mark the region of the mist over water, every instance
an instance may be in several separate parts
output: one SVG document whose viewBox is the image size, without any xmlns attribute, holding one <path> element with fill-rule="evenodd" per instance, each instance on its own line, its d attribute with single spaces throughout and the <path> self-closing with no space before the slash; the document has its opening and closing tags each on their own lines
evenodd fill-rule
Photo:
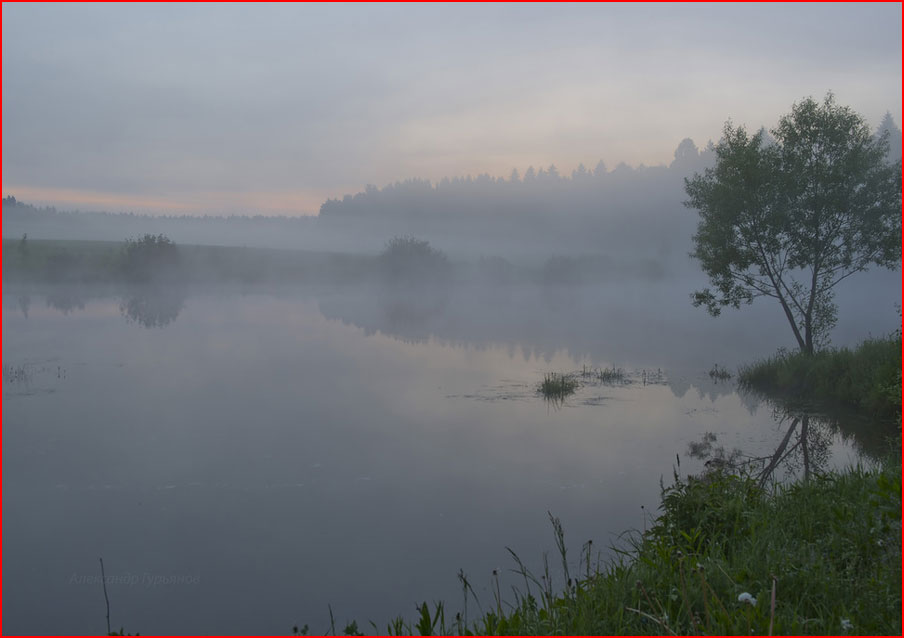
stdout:
<svg viewBox="0 0 904 638">
<path fill-rule="evenodd" d="M 105 620 L 97 559 L 104 557 L 114 626 L 145 633 L 282 633 L 307 623 L 315 633 L 328 631 L 331 607 L 339 627 L 352 620 L 382 627 L 426 598 L 461 606 L 458 570 L 464 570 L 480 597 L 492 601 L 491 570 L 503 567 L 503 588 L 514 585 L 508 546 L 537 574 L 553 544 L 548 512 L 562 519 L 571 557 L 591 538 L 602 560 L 655 517 L 661 481 L 705 470 L 706 457 L 689 453 L 711 433 L 719 447 L 767 461 L 796 418 L 712 375 L 796 346 L 779 306 L 761 301 L 715 318 L 692 306 L 689 295 L 707 282 L 687 253 L 696 218 L 678 200 L 683 173 L 708 161 L 691 143 L 682 144 L 672 167 L 543 177 L 439 183 L 407 182 L 326 203 L 319 219 L 179 219 L 63 213 L 4 199 L 3 373 L 4 505 L 5 581 L 17 583 L 4 597 L 5 628 L 12 633 L 101 632 Z M 831 336 L 838 347 L 892 332 L 900 323 L 900 272 L 872 269 L 837 287 L 838 322 Z M 881 442 L 845 415 L 813 413 L 805 446 L 817 470 L 868 462 Z M 544 400 L 537 387 L 548 374 L 573 375 L 579 388 L 561 401 Z M 801 460 L 793 456 L 775 472 L 777 481 L 799 477 Z"/>
<path fill-rule="evenodd" d="M 588 540 L 602 562 L 654 524 L 663 486 L 739 458 L 776 483 L 875 460 L 887 447 L 887 428 L 832 405 L 786 405 L 737 389 L 738 368 L 775 354 L 809 348 L 814 326 L 839 308 L 829 341 L 840 348 L 901 330 L 901 274 L 897 248 L 901 148 L 901 5 L 890 4 L 646 6 L 608 4 L 392 5 L 90 5 L 3 3 L 2 337 L 4 628 L 10 634 L 97 634 L 120 628 L 132 634 L 289 634 L 294 627 L 335 634 L 353 620 L 363 632 L 385 633 L 390 618 L 414 619 L 418 603 L 443 601 L 449 621 L 467 605 L 472 622 L 482 609 L 462 599 L 461 572 L 487 611 L 494 601 L 493 570 L 498 570 L 503 601 L 521 584 L 508 548 L 536 575 L 556 552 L 550 515 L 562 520 L 572 575 Z M 766 242 L 781 282 L 765 266 L 741 283 L 764 286 L 767 297 L 714 317 L 692 304 L 745 299 L 706 297 L 720 266 L 749 249 L 748 230 L 733 223 L 750 212 L 756 236 L 764 226 L 780 238 Z M 775 127 L 791 106 L 853 120 L 851 172 L 833 160 L 808 173 L 794 153 L 822 152 Z M 726 164 L 727 191 L 711 189 L 718 164 L 748 132 L 754 163 Z M 818 247 L 820 223 L 869 255 L 870 270 L 845 278 L 860 263 L 832 240 Z M 808 337 L 796 336 L 774 294 L 788 294 Z M 829 258 L 829 272 L 806 278 L 810 245 Z M 834 285 L 834 295 L 802 303 L 807 285 Z M 838 179 L 826 189 L 804 189 L 823 167 Z M 706 216 L 730 190 L 722 227 Z M 841 204 L 825 207 L 809 194 L 828 192 Z M 562 574 L 554 567 L 552 591 L 562 591 Z"/>
<path fill-rule="evenodd" d="M 18 548 L 6 559 L 5 576 L 20 584 L 5 599 L 8 631 L 100 631 L 104 617 L 96 557 L 104 556 L 114 621 L 149 632 L 283 632 L 300 622 L 319 632 L 329 628 L 328 603 L 340 622 L 373 620 L 379 627 L 427 595 L 459 606 L 458 569 L 464 569 L 480 594 L 489 595 L 491 569 L 512 567 L 505 547 L 512 547 L 532 569 L 553 546 L 546 511 L 561 517 L 573 554 L 590 538 L 603 553 L 625 530 L 642 529 L 658 505 L 659 477 L 701 471 L 703 462 L 687 455 L 688 444 L 713 431 L 722 446 L 769 455 L 787 426 L 771 407 L 706 374 L 715 362 L 732 369 L 781 343 L 786 330 L 769 305 L 713 320 L 687 304 L 686 287 L 675 281 L 644 286 L 606 285 L 559 287 L 472 284 L 422 290 L 383 286 L 174 288 L 128 289 L 9 286 L 3 292 L 4 449 L 4 485 L 5 542 Z M 625 383 L 587 382 L 562 405 L 547 404 L 535 389 L 545 371 L 569 372 L 613 366 L 626 370 Z M 858 443 L 826 429 L 830 466 L 858 462 Z M 880 323 L 859 313 L 840 326 L 855 335 Z"/>
</svg>

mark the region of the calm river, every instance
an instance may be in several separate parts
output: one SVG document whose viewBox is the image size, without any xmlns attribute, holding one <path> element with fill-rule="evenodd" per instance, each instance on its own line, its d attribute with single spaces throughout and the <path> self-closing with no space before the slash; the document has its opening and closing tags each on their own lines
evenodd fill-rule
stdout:
<svg viewBox="0 0 904 638">
<path fill-rule="evenodd" d="M 504 288 L 462 287 L 416 294 L 377 288 L 147 291 L 3 287 L 3 627 L 6 633 L 104 633 L 106 612 L 98 559 L 104 558 L 113 627 L 135 633 L 290 633 L 293 625 L 309 624 L 313 634 L 329 630 L 329 604 L 339 629 L 354 618 L 365 631 L 372 619 L 382 633 L 391 616 L 414 617 L 415 603 L 445 599 L 452 615 L 463 603 L 457 573 L 464 569 L 485 606 L 491 602 L 491 570 L 502 567 L 504 591 L 517 583 L 507 546 L 539 573 L 543 553 L 556 551 L 547 511 L 560 518 L 575 566 L 582 545 L 591 538 L 604 557 L 623 531 L 643 529 L 657 509 L 660 477 L 699 472 L 703 462 L 687 455 L 688 444 L 713 431 L 725 447 L 768 455 L 787 427 L 769 406 L 735 392 L 734 380 L 715 382 L 707 373 L 715 363 L 730 369 L 791 344 L 779 309 L 765 303 L 714 319 L 691 307 L 685 287 L 652 283 L 643 287 Z M 589 378 L 564 405 L 549 405 L 535 390 L 544 373 L 621 367 L 626 381 L 606 385 Z M 842 316 L 837 341 L 847 343 L 894 326 L 895 314 L 885 311 L 887 327 L 868 315 Z M 857 445 L 829 433 L 828 464 L 857 462 Z"/>
</svg>

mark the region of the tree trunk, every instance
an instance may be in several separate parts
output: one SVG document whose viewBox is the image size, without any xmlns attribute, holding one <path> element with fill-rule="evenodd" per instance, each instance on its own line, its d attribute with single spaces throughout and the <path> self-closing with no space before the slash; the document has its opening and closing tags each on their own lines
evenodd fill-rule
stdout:
<svg viewBox="0 0 904 638">
<path fill-rule="evenodd" d="M 810 355 L 814 354 L 813 333 L 813 315 L 817 294 L 818 275 L 820 268 L 821 259 L 817 256 L 814 260 L 812 271 L 810 293 L 806 313 L 804 318 L 805 326 L 805 343 L 806 347 L 805 354 Z"/>
<path fill-rule="evenodd" d="M 814 353 L 813 333 L 812 320 L 809 316 L 805 321 L 805 342 L 802 348 L 802 352 L 807 355 L 813 355 Z"/>
<path fill-rule="evenodd" d="M 762 488 L 769 477 L 776 469 L 789 442 L 794 431 L 800 420 L 799 418 L 794 418 L 778 448 L 776 450 L 768 464 L 761 472 L 758 478 L 758 486 Z"/>
<path fill-rule="evenodd" d="M 760 246 L 759 251 L 762 264 L 765 268 L 773 289 L 789 322 L 795 337 L 802 352 L 807 352 L 807 342 L 801 334 L 793 313 L 782 293 L 781 285 L 769 265 L 769 261 L 765 254 L 765 252 Z"/>
<path fill-rule="evenodd" d="M 812 347 L 808 352 L 807 347 L 807 340 L 811 341 L 809 329 L 807 325 L 807 338 L 805 339 L 801 334 L 791 310 L 777 286 L 775 286 L 780 304 L 792 329 L 792 331 L 798 343 L 798 345 L 801 351 L 806 354 L 812 353 Z"/>
</svg>

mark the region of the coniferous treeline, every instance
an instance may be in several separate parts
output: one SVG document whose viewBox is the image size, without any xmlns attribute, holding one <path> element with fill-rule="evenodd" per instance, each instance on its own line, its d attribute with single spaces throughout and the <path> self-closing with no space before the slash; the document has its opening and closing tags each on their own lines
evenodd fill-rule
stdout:
<svg viewBox="0 0 904 638">
<path fill-rule="evenodd" d="M 325 201 L 319 213 L 324 219 L 354 216 L 415 218 L 424 216 L 442 218 L 452 214 L 465 217 L 476 216 L 508 216 L 518 217 L 555 214 L 598 214 L 601 209 L 636 204 L 646 199 L 639 191 L 651 187 L 655 193 L 646 190 L 645 195 L 665 194 L 681 183 L 684 177 L 708 166 L 712 159 L 711 146 L 700 152 L 691 139 L 684 139 L 677 148 L 674 159 L 669 166 L 631 167 L 622 162 L 611 172 L 601 160 L 592 171 L 581 164 L 568 176 L 562 175 L 554 164 L 546 168 L 528 167 L 523 176 L 514 168 L 509 178 L 493 177 L 488 174 L 443 179 L 436 183 L 423 179 L 409 179 L 392 183 L 380 188 L 369 184 L 363 192 Z"/>
<path fill-rule="evenodd" d="M 562 255 L 606 255 L 620 259 L 658 260 L 666 268 L 689 267 L 686 259 L 697 218 L 683 206 L 685 178 L 706 169 L 713 161 L 712 143 L 701 150 L 688 138 L 679 144 L 669 165 L 632 167 L 622 163 L 610 171 L 601 160 L 592 170 L 581 165 L 566 176 L 553 165 L 539 169 L 513 170 L 507 178 L 485 174 L 439 180 L 409 179 L 378 187 L 369 184 L 363 191 L 323 202 L 319 217 L 285 217 L 254 215 L 219 217 L 61 212 L 51 208 L 37 208 L 7 196 L 3 201 L 3 235 L 8 238 L 29 237 L 52 239 L 114 239 L 147 233 L 165 234 L 180 243 L 200 243 L 378 253 L 390 237 L 408 235 L 426 239 L 451 256 L 458 254 L 514 257 Z M 876 133 L 890 135 L 890 161 L 901 157 L 901 132 L 887 114 Z"/>
</svg>

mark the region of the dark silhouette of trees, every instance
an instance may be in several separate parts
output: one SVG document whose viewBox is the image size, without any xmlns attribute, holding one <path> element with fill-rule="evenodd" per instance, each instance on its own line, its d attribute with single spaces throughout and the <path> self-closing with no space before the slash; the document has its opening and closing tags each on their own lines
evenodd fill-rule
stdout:
<svg viewBox="0 0 904 638">
<path fill-rule="evenodd" d="M 863 118 L 848 107 L 838 105 L 830 92 L 820 104 L 810 97 L 795 105 L 771 132 L 775 141 L 768 140 L 763 129 L 752 136 L 743 128 L 727 123 L 716 151 L 716 165 L 686 181 L 687 206 L 700 212 L 693 253 L 714 286 L 693 294 L 694 305 L 704 305 L 715 316 L 723 307 L 751 303 L 755 297 L 772 297 L 780 304 L 802 352 L 809 353 L 824 343 L 837 315 L 832 290 L 841 281 L 874 265 L 892 268 L 900 263 L 901 211 L 901 162 L 887 163 L 888 135 L 872 136 Z"/>
<path fill-rule="evenodd" d="M 898 161 L 902 159 L 902 135 L 901 131 L 894 122 L 890 113 L 886 112 L 884 117 L 878 128 L 876 135 L 879 139 L 886 135 L 889 144 L 887 157 L 890 162 Z"/>
<path fill-rule="evenodd" d="M 717 435 L 710 432 L 705 433 L 700 441 L 692 441 L 688 446 L 687 455 L 705 461 L 704 475 L 708 473 L 737 473 L 754 480 L 760 489 L 775 478 L 780 468 L 787 474 L 800 472 L 804 481 L 808 481 L 811 475 L 823 472 L 829 459 L 832 434 L 838 427 L 836 423 L 828 419 L 814 417 L 805 412 L 800 414 L 779 409 L 776 413 L 780 426 L 790 420 L 784 435 L 772 453 L 752 456 L 737 448 L 727 449 L 721 445 L 717 445 Z"/>
<path fill-rule="evenodd" d="M 68 285 L 66 286 L 56 286 L 50 289 L 46 295 L 46 301 L 47 305 L 61 312 L 65 315 L 69 315 L 76 310 L 84 310 L 86 301 L 88 297 L 85 293 L 79 286 Z"/>
<path fill-rule="evenodd" d="M 28 257 L 29 249 L 27 239 L 27 233 L 23 233 L 22 237 L 18 245 L 18 252 L 22 260 L 26 261 Z"/>
<path fill-rule="evenodd" d="M 704 151 L 700 151 L 690 138 L 685 138 L 675 150 L 673 162 L 668 166 L 672 170 L 677 171 L 685 175 L 689 175 L 699 171 L 705 170 L 714 151 L 713 147 L 710 144 Z"/>
<path fill-rule="evenodd" d="M 493 254 L 518 262 L 555 255 L 608 255 L 626 264 L 639 260 L 654 260 L 671 276 L 690 274 L 693 265 L 687 257 L 695 224 L 694 217 L 681 212 L 685 177 L 704 171 L 715 160 L 715 148 L 710 144 L 698 147 L 687 138 L 676 147 L 674 160 L 666 166 L 632 166 L 622 163 L 610 171 L 603 161 L 585 164 L 567 172 L 546 163 L 546 169 L 519 167 L 504 178 L 486 174 L 438 180 L 410 179 L 364 189 L 323 203 L 318 217 L 210 216 L 202 217 L 59 211 L 29 206 L 9 195 L 3 199 L 3 228 L 5 237 L 49 237 L 119 241 L 122 237 L 165 234 L 187 244 L 252 245 L 336 251 L 378 252 L 382 239 L 405 234 L 429 239 L 444 238 L 444 247 L 471 259 Z M 900 132 L 889 117 L 884 121 L 879 134 L 889 131 L 890 148 L 900 141 Z"/>
<path fill-rule="evenodd" d="M 670 260 L 669 273 L 690 268 L 688 255 L 694 220 L 681 212 L 683 178 L 706 167 L 715 153 L 707 148 L 700 152 L 687 140 L 688 157 L 672 166 L 632 167 L 622 163 L 611 173 L 601 161 L 590 171 L 588 162 L 566 173 L 555 165 L 519 167 L 504 178 L 484 174 L 468 177 L 445 178 L 437 182 L 413 179 L 394 182 L 379 188 L 370 186 L 358 193 L 327 201 L 321 206 L 316 228 L 338 236 L 351 230 L 361 237 L 409 234 L 425 238 L 444 237 L 452 245 L 464 244 L 474 255 L 496 254 L 515 260 L 538 254 L 610 254 L 626 260 L 638 258 Z"/>
<path fill-rule="evenodd" d="M 428 241 L 406 236 L 395 237 L 388 241 L 384 250 L 380 257 L 380 262 L 384 273 L 390 281 L 401 282 L 436 282 L 448 279 L 451 269 L 448 259 L 444 253 L 431 247 Z"/>
<path fill-rule="evenodd" d="M 184 306 L 185 296 L 181 290 L 170 287 L 163 288 L 140 286 L 131 290 L 129 295 L 120 302 L 120 312 L 127 322 L 149 328 L 162 328 L 174 322 Z"/>
<path fill-rule="evenodd" d="M 2 207 L 4 219 L 8 218 L 19 219 L 29 219 L 54 217 L 59 214 L 54 207 L 44 207 L 40 208 L 16 199 L 13 195 L 2 198 Z"/>
<path fill-rule="evenodd" d="M 163 234 L 157 235 L 146 234 L 137 240 L 127 239 L 122 252 L 122 271 L 125 278 L 133 282 L 143 282 L 165 280 L 174 280 L 179 278 L 181 262 L 179 251 L 175 243 Z"/>
</svg>

